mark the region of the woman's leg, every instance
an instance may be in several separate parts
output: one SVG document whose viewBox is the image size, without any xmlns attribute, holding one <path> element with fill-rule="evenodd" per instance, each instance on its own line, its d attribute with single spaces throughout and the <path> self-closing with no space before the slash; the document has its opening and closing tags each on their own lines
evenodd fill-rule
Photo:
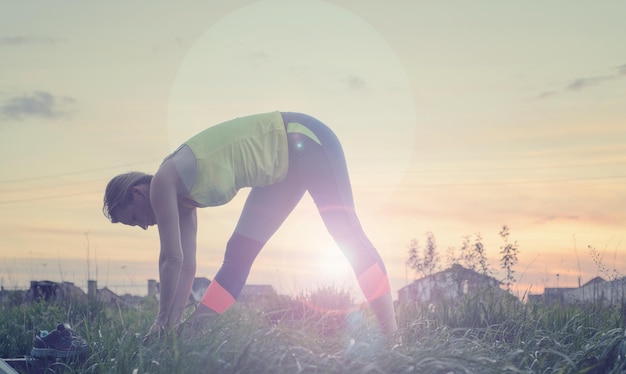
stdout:
<svg viewBox="0 0 626 374">
<path fill-rule="evenodd" d="M 235 301 L 244 286 L 253 262 L 264 245 L 277 230 L 300 200 L 305 191 L 296 174 L 290 169 L 284 181 L 269 186 L 253 188 L 250 192 L 235 230 L 227 245 L 222 266 L 206 291 L 201 304 L 219 314 L 225 312 Z"/>
<path fill-rule="evenodd" d="M 319 140 L 321 144 L 300 133 L 288 134 L 291 158 L 302 183 L 314 199 L 326 227 L 343 252 L 353 268 L 362 291 L 370 304 L 383 331 L 388 334 L 395 332 L 397 328 L 387 273 L 383 261 L 378 252 L 366 235 L 358 219 L 354 205 L 352 191 L 345 159 L 342 148 L 335 134 L 326 126 L 312 117 L 294 113 L 285 113 L 286 122 L 297 122 L 311 130 Z"/>
</svg>

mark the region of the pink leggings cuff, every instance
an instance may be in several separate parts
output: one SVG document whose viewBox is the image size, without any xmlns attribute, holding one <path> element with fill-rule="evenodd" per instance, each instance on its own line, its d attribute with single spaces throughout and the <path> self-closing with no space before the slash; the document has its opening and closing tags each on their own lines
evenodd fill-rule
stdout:
<svg viewBox="0 0 626 374">
<path fill-rule="evenodd" d="M 210 284 L 205 293 L 200 303 L 219 314 L 222 314 L 234 304 L 235 300 L 231 294 L 225 289 L 214 279 Z"/>
</svg>

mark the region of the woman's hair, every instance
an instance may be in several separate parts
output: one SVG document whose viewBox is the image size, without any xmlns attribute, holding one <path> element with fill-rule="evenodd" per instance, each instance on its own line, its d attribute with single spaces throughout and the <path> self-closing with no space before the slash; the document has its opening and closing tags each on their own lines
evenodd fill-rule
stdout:
<svg viewBox="0 0 626 374">
<path fill-rule="evenodd" d="M 129 203 L 132 198 L 132 187 L 142 184 L 151 182 L 152 176 L 141 172 L 131 172 L 119 175 L 110 180 L 106 187 L 105 191 L 103 209 L 104 215 L 113 223 L 117 223 L 116 212 L 115 214 L 116 209 L 125 207 Z"/>
</svg>

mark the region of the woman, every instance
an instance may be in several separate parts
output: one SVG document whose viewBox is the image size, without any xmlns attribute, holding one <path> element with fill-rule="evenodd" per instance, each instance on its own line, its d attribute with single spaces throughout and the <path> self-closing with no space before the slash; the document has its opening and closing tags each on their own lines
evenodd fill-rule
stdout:
<svg viewBox="0 0 626 374">
<path fill-rule="evenodd" d="M 382 259 L 363 231 L 355 212 L 351 188 L 344 155 L 340 144 L 334 133 L 321 122 L 305 114 L 273 112 L 234 119 L 209 128 L 191 138 L 164 160 L 154 176 L 136 172 L 116 176 L 107 184 L 102 212 L 112 221 L 146 229 L 154 224 L 158 226 L 160 241 L 159 273 L 160 277 L 160 298 L 158 315 L 147 336 L 178 326 L 189 295 L 196 270 L 197 208 L 222 205 L 230 201 L 241 187 L 252 187 L 235 230 L 227 244 L 223 263 L 196 310 L 189 317 L 190 321 L 197 321 L 207 316 L 222 314 L 234 303 L 245 283 L 255 257 L 293 209 L 307 190 L 311 195 L 329 232 L 342 250 L 356 273 L 358 282 L 376 317 L 383 332 L 390 335 L 397 329 L 387 274 Z"/>
</svg>

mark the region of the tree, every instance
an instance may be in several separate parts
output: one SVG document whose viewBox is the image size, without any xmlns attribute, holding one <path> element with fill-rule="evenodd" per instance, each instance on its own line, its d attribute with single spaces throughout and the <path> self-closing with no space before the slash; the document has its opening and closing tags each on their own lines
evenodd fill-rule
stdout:
<svg viewBox="0 0 626 374">
<path fill-rule="evenodd" d="M 614 268 L 611 272 L 603 262 L 603 257 L 601 253 L 594 247 L 588 244 L 588 247 L 590 254 L 600 273 L 604 274 L 610 282 L 616 280 L 620 278 L 620 274 L 618 270 Z"/>
<path fill-rule="evenodd" d="M 470 236 L 468 235 L 463 236 L 463 241 L 460 250 L 459 262 L 464 266 L 469 269 L 475 271 L 476 269 L 475 254 L 472 250 L 470 243 Z"/>
<path fill-rule="evenodd" d="M 485 249 L 482 241 L 482 237 L 480 233 L 474 233 L 474 244 L 471 243 L 471 236 L 467 235 L 463 237 L 463 242 L 461 248 L 461 252 L 458 260 L 460 264 L 469 269 L 480 273 L 484 275 L 489 275 L 490 271 L 488 265 Z"/>
<path fill-rule="evenodd" d="M 511 284 L 515 282 L 513 266 L 517 264 L 518 260 L 517 256 L 518 252 L 518 247 L 517 242 L 511 243 L 509 241 L 509 229 L 507 225 L 503 225 L 503 226 L 499 234 L 502 238 L 505 244 L 501 248 L 500 254 L 502 255 L 500 262 L 502 269 L 504 269 L 506 274 L 504 283 L 509 291 Z"/>
<path fill-rule="evenodd" d="M 447 248 L 446 253 L 446 263 L 448 267 L 452 266 L 454 264 L 459 263 L 459 257 L 456 257 L 456 248 L 452 246 L 451 246 Z"/>
<path fill-rule="evenodd" d="M 490 275 L 490 272 L 485 251 L 484 246 L 482 242 L 482 237 L 480 233 L 475 233 L 475 239 L 473 249 L 475 256 L 480 267 L 480 273 L 487 276 Z"/>
<path fill-rule="evenodd" d="M 423 276 L 431 275 L 439 266 L 440 257 L 438 253 L 434 234 L 431 232 L 425 232 L 426 240 L 426 247 L 423 249 L 420 248 L 417 239 L 412 239 L 408 246 L 409 251 L 408 252 L 409 256 L 405 264 L 412 269 L 417 274 Z"/>
<path fill-rule="evenodd" d="M 421 273 L 423 269 L 422 268 L 422 261 L 421 257 L 419 253 L 419 244 L 417 239 L 412 239 L 408 246 L 409 252 L 408 250 L 409 256 L 406 262 L 406 266 L 410 268 L 416 273 Z"/>
<path fill-rule="evenodd" d="M 423 263 L 424 267 L 424 271 L 426 275 L 431 275 L 438 266 L 440 260 L 437 248 L 434 234 L 431 232 L 425 232 L 426 240 L 426 247 L 424 251 L 424 259 Z"/>
</svg>

